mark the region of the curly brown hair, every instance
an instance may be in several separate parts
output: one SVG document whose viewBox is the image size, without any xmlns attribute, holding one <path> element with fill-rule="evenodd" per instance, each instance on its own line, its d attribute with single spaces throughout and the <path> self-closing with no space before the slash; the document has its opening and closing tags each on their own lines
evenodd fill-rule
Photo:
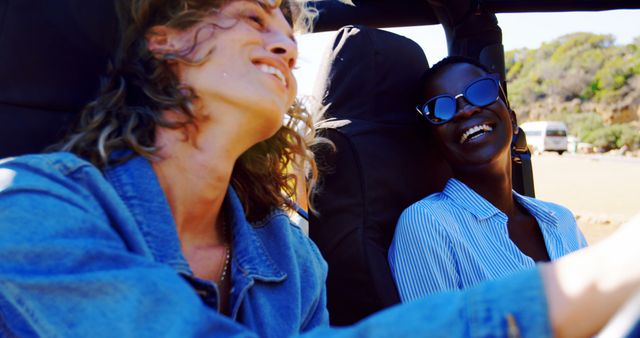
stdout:
<svg viewBox="0 0 640 338">
<path fill-rule="evenodd" d="M 161 25 L 183 30 L 191 27 L 233 0 L 121 0 L 116 5 L 120 22 L 120 44 L 109 67 L 108 74 L 95 101 L 89 103 L 81 113 L 75 129 L 57 149 L 70 151 L 86 159 L 101 169 L 127 160 L 133 156 L 140 155 L 152 160 L 158 150 L 155 146 L 155 132 L 158 127 L 176 129 L 196 126 L 197 118 L 189 106 L 197 96 L 192 90 L 180 85 L 177 77 L 171 70 L 167 60 L 182 58 L 182 54 L 166 54 L 159 58 L 148 50 L 146 35 L 151 27 Z M 231 182 L 243 204 L 248 220 L 254 221 L 264 218 L 274 207 L 293 208 L 297 184 L 309 184 L 307 191 L 311 191 L 317 175 L 316 165 L 310 147 L 316 140 L 311 116 L 297 99 L 288 111 L 284 124 L 272 137 L 255 145 L 240 156 L 234 167 Z M 314 13 L 305 6 L 305 0 L 291 0 L 282 2 L 280 7 L 290 24 L 298 31 L 309 29 Z M 162 112 L 167 110 L 175 111 L 183 117 L 177 121 L 164 119 Z M 134 150 L 130 157 L 114 159 L 113 152 L 125 149 Z M 309 178 L 304 182 L 299 182 L 290 169 L 303 170 Z"/>
</svg>

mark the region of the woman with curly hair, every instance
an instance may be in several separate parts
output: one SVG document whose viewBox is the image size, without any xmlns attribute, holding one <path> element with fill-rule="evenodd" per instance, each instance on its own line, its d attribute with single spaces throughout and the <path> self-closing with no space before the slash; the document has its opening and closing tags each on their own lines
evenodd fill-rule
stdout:
<svg viewBox="0 0 640 338">
<path fill-rule="evenodd" d="M 17 172 L 9 188 L 3 190 L 3 205 L 11 204 L 11 212 L 2 214 L 2 224 L 21 224 L 20 229 L 6 229 L 5 234 L 13 237 L 11 247 L 3 246 L 2 255 L 13 255 L 11 266 L 2 265 L 2 272 L 19 270 L 25 281 L 2 277 L 11 285 L 20 285 L 20 303 L 31 309 L 29 315 L 8 310 L 9 325 L 18 335 L 39 336 L 71 335 L 88 336 L 97 323 L 110 323 L 110 337 L 140 332 L 147 336 L 205 333 L 220 325 L 212 318 L 216 311 L 251 328 L 261 335 L 286 336 L 328 323 L 324 297 L 326 265 L 315 246 L 289 219 L 286 212 L 296 209 L 295 194 L 301 184 L 306 189 L 306 180 L 299 181 L 293 172 L 310 169 L 310 183 L 315 177 L 315 165 L 309 147 L 314 138 L 310 116 L 296 100 L 296 82 L 292 74 L 298 53 L 292 26 L 303 28 L 312 13 L 300 3 L 275 1 L 135 0 L 116 3 L 121 26 L 120 45 L 99 96 L 84 109 L 77 126 L 56 153 L 20 157 L 3 165 Z M 31 302 L 46 287 L 46 297 L 38 297 L 39 306 Z M 57 324 L 35 326 L 36 321 Z"/>
<path fill-rule="evenodd" d="M 309 146 L 314 139 L 309 116 L 295 101 L 296 83 L 291 73 L 298 55 L 292 27 L 305 23 L 309 13 L 299 4 L 270 0 L 128 0 L 118 6 L 122 25 L 120 46 L 100 96 L 83 111 L 78 126 L 56 153 L 18 157 L 0 161 L 0 337 L 182 337 L 235 336 L 286 337 L 303 333 L 309 336 L 391 337 L 396 336 L 495 336 L 518 335 L 542 337 L 557 333 L 567 336 L 585 335 L 596 331 L 640 284 L 639 251 L 629 244 L 639 231 L 630 225 L 614 239 L 579 254 L 459 293 L 439 294 L 380 313 L 350 328 L 328 329 L 325 289 L 327 267 L 314 244 L 288 219 L 296 190 L 307 190 L 307 179 L 298 180 L 290 171 L 309 169 L 311 184 L 316 172 Z M 591 269 L 582 268 L 586 262 L 596 265 Z M 611 264 L 605 258 L 622 257 Z"/>
</svg>

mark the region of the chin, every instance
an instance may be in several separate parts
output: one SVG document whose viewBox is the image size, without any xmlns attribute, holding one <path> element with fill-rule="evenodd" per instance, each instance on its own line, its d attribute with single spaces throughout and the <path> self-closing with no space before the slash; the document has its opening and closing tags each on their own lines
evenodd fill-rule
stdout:
<svg viewBox="0 0 640 338">
<path fill-rule="evenodd" d="M 259 127 L 258 135 L 260 139 L 259 141 L 263 141 L 275 135 L 280 129 L 283 125 L 284 113 L 276 114 L 272 113 L 263 118 Z"/>
<path fill-rule="evenodd" d="M 246 110 L 246 123 L 250 124 L 257 142 L 263 141 L 273 136 L 283 126 L 286 113 L 292 104 L 281 95 L 277 96 L 270 92 L 266 95 L 255 95 L 248 101 L 246 97 L 242 104 Z"/>
<path fill-rule="evenodd" d="M 450 160 L 451 166 L 466 167 L 483 167 L 489 165 L 493 165 L 494 163 L 498 163 L 508 156 L 508 149 L 506 150 L 498 148 L 490 148 L 480 149 L 478 151 L 471 154 L 468 153 L 464 154 L 457 154 L 457 156 L 453 156 Z"/>
</svg>

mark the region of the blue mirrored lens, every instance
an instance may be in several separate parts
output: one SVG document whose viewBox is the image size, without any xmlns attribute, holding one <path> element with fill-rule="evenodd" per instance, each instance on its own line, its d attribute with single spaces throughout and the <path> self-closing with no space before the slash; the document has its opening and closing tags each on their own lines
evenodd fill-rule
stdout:
<svg viewBox="0 0 640 338">
<path fill-rule="evenodd" d="M 437 122 L 447 121 L 451 119 L 455 115 L 456 111 L 456 100 L 452 97 L 446 96 L 436 98 L 428 103 L 428 108 L 431 113 L 430 116 L 432 121 Z"/>
<path fill-rule="evenodd" d="M 496 101 L 498 94 L 499 87 L 496 81 L 492 79 L 486 78 L 473 83 L 465 90 L 464 96 L 468 101 L 474 105 L 481 107 L 486 106 Z"/>
<path fill-rule="evenodd" d="M 487 76 L 469 84 L 464 90 L 462 95 L 466 101 L 473 105 L 480 107 L 484 107 L 493 103 L 498 99 L 498 95 L 500 88 L 497 80 L 491 76 Z M 441 95 L 431 99 L 421 107 L 421 111 L 424 117 L 434 124 L 442 124 L 447 122 L 453 118 L 457 112 L 457 101 L 456 97 L 449 95 Z"/>
</svg>

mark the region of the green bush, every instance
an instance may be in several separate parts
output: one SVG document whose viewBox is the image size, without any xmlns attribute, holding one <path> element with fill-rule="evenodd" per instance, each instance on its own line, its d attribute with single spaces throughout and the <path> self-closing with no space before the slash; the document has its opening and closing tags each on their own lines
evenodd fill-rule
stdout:
<svg viewBox="0 0 640 338">
<path fill-rule="evenodd" d="M 635 149 L 640 148 L 640 131 L 635 128 L 629 124 L 622 124 L 617 126 L 622 129 L 619 137 L 616 144 L 619 148 L 626 145 L 631 149 Z"/>
<path fill-rule="evenodd" d="M 629 124 L 614 124 L 616 125 L 607 126 L 596 129 L 586 134 L 583 141 L 585 141 L 594 145 L 594 146 L 601 147 L 607 150 L 620 148 L 626 145 L 628 148 L 633 149 L 638 148 L 640 141 L 640 132 Z"/>
<path fill-rule="evenodd" d="M 595 113 L 577 113 L 575 114 L 570 114 L 563 118 L 567 125 L 569 130 L 569 134 L 575 135 L 581 140 L 586 142 L 586 136 L 599 129 L 603 127 L 603 120 L 601 116 Z"/>
<path fill-rule="evenodd" d="M 523 111 L 527 111 L 538 102 L 549 98 L 556 101 L 570 101 L 577 98 L 583 103 L 612 104 L 639 93 L 632 83 L 633 76 L 640 75 L 640 37 L 636 38 L 633 43 L 625 45 L 616 45 L 613 36 L 588 33 L 576 33 L 563 36 L 549 42 L 545 42 L 538 49 L 520 49 L 506 52 L 505 57 L 506 74 L 513 103 Z"/>
<path fill-rule="evenodd" d="M 607 126 L 599 114 L 579 112 L 583 109 L 608 111 L 614 109 L 608 113 L 616 114 L 619 105 L 629 105 L 629 109 L 636 109 L 640 91 L 640 37 L 636 37 L 632 44 L 616 45 L 614 36 L 585 33 L 577 33 L 563 36 L 542 44 L 538 49 L 520 49 L 506 52 L 505 59 L 510 100 L 523 123 L 535 111 L 535 119 L 565 121 L 569 128 L 569 133 L 577 136 L 580 140 L 607 149 L 613 149 L 625 146 L 635 149 L 640 148 L 640 130 L 637 125 L 625 124 Z"/>
</svg>

